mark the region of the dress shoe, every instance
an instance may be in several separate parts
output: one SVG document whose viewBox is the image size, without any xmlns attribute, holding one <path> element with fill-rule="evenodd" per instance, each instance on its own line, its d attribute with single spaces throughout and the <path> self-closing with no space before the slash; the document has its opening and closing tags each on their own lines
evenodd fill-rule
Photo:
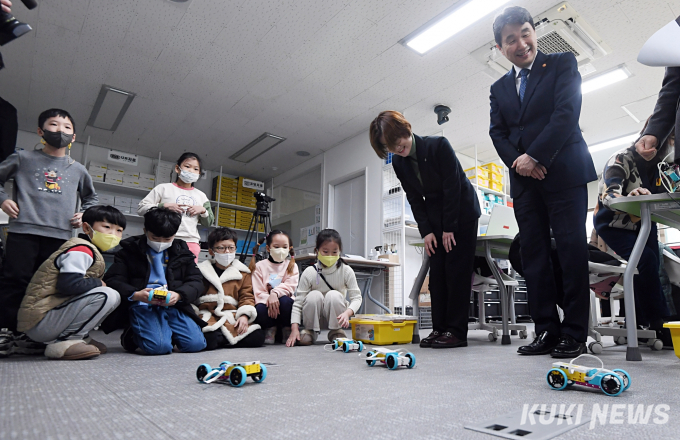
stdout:
<svg viewBox="0 0 680 440">
<path fill-rule="evenodd" d="M 557 345 L 552 351 L 551 356 L 555 358 L 574 358 L 586 352 L 586 347 L 585 343 L 577 342 L 574 338 L 569 335 L 562 334 Z"/>
<path fill-rule="evenodd" d="M 444 348 L 467 347 L 467 340 L 463 340 L 459 339 L 450 332 L 444 332 L 437 338 L 431 343 L 431 348 Z"/>
<path fill-rule="evenodd" d="M 529 355 L 541 355 L 550 354 L 559 342 L 559 338 L 555 335 L 549 334 L 546 330 L 537 336 L 531 344 L 518 347 L 518 354 Z"/>
<path fill-rule="evenodd" d="M 429 348 L 432 346 L 432 342 L 440 336 L 442 335 L 439 331 L 433 330 L 430 334 L 430 335 L 425 338 L 421 340 L 420 345 L 421 348 Z"/>
</svg>

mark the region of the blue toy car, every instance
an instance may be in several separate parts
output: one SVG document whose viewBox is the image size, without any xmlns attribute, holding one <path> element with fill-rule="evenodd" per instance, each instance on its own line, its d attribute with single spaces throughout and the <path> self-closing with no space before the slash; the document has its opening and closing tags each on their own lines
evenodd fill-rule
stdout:
<svg viewBox="0 0 680 440">
<path fill-rule="evenodd" d="M 553 363 L 553 367 L 548 372 L 546 378 L 549 386 L 555 390 L 563 390 L 568 386 L 576 384 L 591 388 L 601 389 L 603 393 L 609 396 L 617 396 L 630 387 L 631 381 L 629 374 L 625 371 L 621 369 L 608 370 L 604 369 L 602 361 L 595 356 L 584 354 L 567 363 L 563 362 L 557 362 Z M 600 363 L 601 367 L 597 368 L 575 365 L 572 363 L 583 356 L 597 359 Z"/>
<path fill-rule="evenodd" d="M 257 383 L 261 383 L 267 377 L 267 370 L 265 365 L 263 365 L 258 361 L 242 363 L 232 363 L 225 361 L 220 364 L 219 368 L 212 369 L 209 364 L 202 364 L 197 368 L 196 376 L 199 382 L 206 383 L 212 383 L 216 381 L 226 383 L 236 387 L 242 386 L 245 382 L 247 377 L 251 377 Z"/>
<path fill-rule="evenodd" d="M 365 360 L 368 366 L 374 366 L 378 361 L 386 365 L 388 369 L 393 370 L 397 369 L 400 366 L 405 366 L 410 369 L 415 367 L 416 363 L 415 355 L 409 352 L 405 353 L 401 353 L 401 349 L 393 349 L 381 347 L 378 347 L 367 353 Z"/>
</svg>

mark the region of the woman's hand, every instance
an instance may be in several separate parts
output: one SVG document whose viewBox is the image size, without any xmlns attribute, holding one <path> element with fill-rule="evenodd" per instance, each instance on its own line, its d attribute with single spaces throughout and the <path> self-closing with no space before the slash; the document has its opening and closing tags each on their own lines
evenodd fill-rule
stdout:
<svg viewBox="0 0 680 440">
<path fill-rule="evenodd" d="M 345 312 L 342 313 L 337 317 L 338 323 L 342 328 L 348 328 L 350 324 L 349 323 L 349 319 L 353 314 L 353 310 L 348 308 Z"/>
<path fill-rule="evenodd" d="M 640 196 L 643 195 L 651 195 L 651 193 L 648 189 L 641 187 L 639 187 L 629 192 L 628 197 Z"/>
<path fill-rule="evenodd" d="M 300 337 L 299 328 L 298 324 L 294 323 L 291 326 L 291 333 L 286 343 L 287 348 L 288 347 L 293 347 L 296 343 L 296 342 L 300 341 Z"/>
<path fill-rule="evenodd" d="M 247 331 L 248 327 L 248 318 L 244 315 L 240 317 L 239 318 L 235 324 L 235 328 L 240 336 L 243 334 Z"/>
<path fill-rule="evenodd" d="M 182 214 L 185 212 L 185 206 L 183 205 L 179 205 L 175 203 L 165 203 L 164 202 L 163 207 L 175 212 Z"/>
<path fill-rule="evenodd" d="M 198 205 L 192 205 L 187 208 L 187 214 L 191 216 L 197 216 L 202 214 L 206 212 L 206 208 L 202 206 Z"/>
<path fill-rule="evenodd" d="M 267 300 L 268 316 L 273 319 L 277 318 L 280 312 L 280 304 L 278 296 L 276 292 L 271 292 Z"/>
<path fill-rule="evenodd" d="M 435 248 L 437 247 L 437 242 L 434 234 L 430 233 L 424 237 L 425 248 L 427 252 L 428 256 L 432 256 L 435 252 Z"/>
<path fill-rule="evenodd" d="M 444 232 L 442 238 L 443 243 L 445 250 L 447 253 L 451 251 L 453 247 L 453 246 L 457 245 L 454 236 L 455 235 L 451 232 Z"/>
<path fill-rule="evenodd" d="M 0 208 L 4 212 L 10 217 L 17 220 L 19 212 L 19 208 L 15 201 L 11 200 L 12 199 L 7 199 L 1 204 Z"/>
</svg>

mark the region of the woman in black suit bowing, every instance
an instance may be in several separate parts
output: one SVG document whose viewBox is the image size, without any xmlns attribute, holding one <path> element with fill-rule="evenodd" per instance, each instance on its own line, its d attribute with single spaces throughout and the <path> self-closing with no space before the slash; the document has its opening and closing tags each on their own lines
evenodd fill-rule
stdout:
<svg viewBox="0 0 680 440">
<path fill-rule="evenodd" d="M 429 287 L 431 296 L 433 329 L 430 335 L 421 341 L 420 347 L 445 348 L 467 346 L 467 327 L 478 219 L 481 213 L 477 196 L 454 152 L 448 140 L 444 137 L 432 136 L 422 137 L 412 133 L 410 124 L 401 113 L 394 111 L 383 111 L 373 120 L 370 127 L 370 143 L 380 159 L 386 158 L 389 152 L 393 153 L 393 167 L 410 204 L 427 252 L 430 257 L 430 276 Z"/>
</svg>

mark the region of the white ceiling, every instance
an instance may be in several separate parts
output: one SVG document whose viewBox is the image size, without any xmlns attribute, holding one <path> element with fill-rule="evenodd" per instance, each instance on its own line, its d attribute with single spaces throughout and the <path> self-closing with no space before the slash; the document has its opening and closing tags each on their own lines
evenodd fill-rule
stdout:
<svg viewBox="0 0 680 440">
<path fill-rule="evenodd" d="M 279 174 L 308 159 L 293 154 L 300 149 L 316 155 L 365 130 L 380 110 L 393 109 L 404 111 L 417 133 L 428 134 L 442 130 L 458 151 L 467 151 L 476 144 L 482 160 L 496 156 L 488 136 L 489 87 L 493 81 L 469 54 L 492 39 L 493 13 L 422 57 L 397 42 L 453 4 L 455 0 L 282 0 L 194 0 L 180 5 L 163 0 L 41 0 L 39 8 L 29 12 L 18 0 L 12 10 L 20 20 L 30 23 L 36 30 L 1 48 L 7 67 L 0 72 L 0 95 L 18 108 L 20 128 L 34 132 L 38 113 L 50 107 L 63 107 L 74 115 L 81 140 L 89 134 L 94 144 L 155 157 L 160 149 L 169 161 L 187 149 L 200 153 L 214 169 L 223 164 L 226 172 L 265 179 Z M 591 24 L 614 51 L 593 64 L 600 71 L 625 63 L 634 76 L 623 82 L 584 96 L 581 126 L 589 144 L 609 139 L 641 129 L 620 106 L 633 103 L 636 113 L 649 111 L 661 82 L 664 69 L 641 66 L 635 61 L 639 48 L 652 33 L 680 14 L 680 0 L 570 0 L 572 7 Z M 84 126 L 103 83 L 138 94 L 116 132 L 112 133 Z M 247 166 L 227 158 L 266 131 L 288 139 Z M 515 0 L 536 15 L 557 4 L 556 0 Z M 439 128 L 432 107 L 441 103 L 451 106 L 450 122 Z"/>
</svg>

